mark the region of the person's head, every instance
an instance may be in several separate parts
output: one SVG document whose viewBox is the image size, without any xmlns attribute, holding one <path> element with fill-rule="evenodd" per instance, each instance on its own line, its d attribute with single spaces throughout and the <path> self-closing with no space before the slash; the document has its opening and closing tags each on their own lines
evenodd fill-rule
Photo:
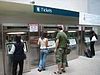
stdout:
<svg viewBox="0 0 100 75">
<path fill-rule="evenodd" d="M 95 33 L 92 29 L 91 34 L 94 35 L 95 35 Z"/>
<path fill-rule="evenodd" d="M 41 37 L 42 39 L 47 37 L 47 33 L 44 31 L 41 32 Z"/>
<path fill-rule="evenodd" d="M 58 26 L 57 30 L 58 29 L 59 30 L 63 30 L 62 27 L 63 26 Z"/>
<path fill-rule="evenodd" d="M 17 35 L 15 36 L 15 40 L 18 44 L 18 42 L 21 42 L 21 35 Z"/>
</svg>

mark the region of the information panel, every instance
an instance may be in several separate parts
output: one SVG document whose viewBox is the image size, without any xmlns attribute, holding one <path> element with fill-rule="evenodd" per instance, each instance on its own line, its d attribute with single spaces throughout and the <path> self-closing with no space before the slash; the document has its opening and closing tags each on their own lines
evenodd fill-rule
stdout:
<svg viewBox="0 0 100 75">
<path fill-rule="evenodd" d="M 79 24 L 82 25 L 100 25 L 100 15 L 89 14 L 87 13 L 80 12 L 79 15 Z"/>
</svg>

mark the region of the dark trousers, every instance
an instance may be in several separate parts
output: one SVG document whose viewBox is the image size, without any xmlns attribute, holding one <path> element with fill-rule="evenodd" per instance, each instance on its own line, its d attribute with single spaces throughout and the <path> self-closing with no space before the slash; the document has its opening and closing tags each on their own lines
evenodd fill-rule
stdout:
<svg viewBox="0 0 100 75">
<path fill-rule="evenodd" d="M 90 46 L 91 52 L 91 56 L 95 56 L 95 51 L 94 46 L 95 42 L 90 42 Z"/>
<path fill-rule="evenodd" d="M 19 64 L 19 70 L 18 75 L 22 75 L 23 72 L 23 68 L 24 60 L 20 60 L 22 61 L 13 61 L 13 66 L 12 75 L 17 75 L 17 67 Z"/>
<path fill-rule="evenodd" d="M 66 67 L 68 67 L 68 62 L 66 58 Z"/>
</svg>

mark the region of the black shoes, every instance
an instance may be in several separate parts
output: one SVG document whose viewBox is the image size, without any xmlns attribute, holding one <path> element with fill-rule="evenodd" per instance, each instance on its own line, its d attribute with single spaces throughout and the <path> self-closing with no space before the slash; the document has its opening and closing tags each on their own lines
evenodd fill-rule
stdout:
<svg viewBox="0 0 100 75">
<path fill-rule="evenodd" d="M 54 72 L 54 74 L 62 74 L 62 72 L 56 71 L 58 72 Z"/>
<path fill-rule="evenodd" d="M 63 68 L 60 73 L 60 71 L 54 72 L 54 74 L 61 74 L 63 73 L 61 72 L 66 73 L 66 72 Z"/>
<path fill-rule="evenodd" d="M 42 69 L 44 71 L 47 69 L 44 69 L 46 68 Z"/>
<path fill-rule="evenodd" d="M 43 71 L 39 69 L 38 69 L 39 72 Z"/>
<path fill-rule="evenodd" d="M 69 67 L 67 64 L 64 66 Z"/>
<path fill-rule="evenodd" d="M 64 74 L 66 72 L 63 68 L 62 71 Z"/>
<path fill-rule="evenodd" d="M 47 70 L 45 69 L 38 69 L 39 72 Z"/>
</svg>

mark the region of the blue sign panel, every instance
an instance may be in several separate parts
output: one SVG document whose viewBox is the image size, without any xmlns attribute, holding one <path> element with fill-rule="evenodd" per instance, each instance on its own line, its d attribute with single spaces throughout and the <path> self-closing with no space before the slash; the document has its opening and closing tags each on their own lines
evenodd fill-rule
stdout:
<svg viewBox="0 0 100 75">
<path fill-rule="evenodd" d="M 41 6 L 34 5 L 34 9 L 33 12 L 38 13 L 50 14 L 57 15 L 68 16 L 75 17 L 79 17 L 79 12 L 72 11 L 60 9 L 53 8 Z"/>
</svg>

